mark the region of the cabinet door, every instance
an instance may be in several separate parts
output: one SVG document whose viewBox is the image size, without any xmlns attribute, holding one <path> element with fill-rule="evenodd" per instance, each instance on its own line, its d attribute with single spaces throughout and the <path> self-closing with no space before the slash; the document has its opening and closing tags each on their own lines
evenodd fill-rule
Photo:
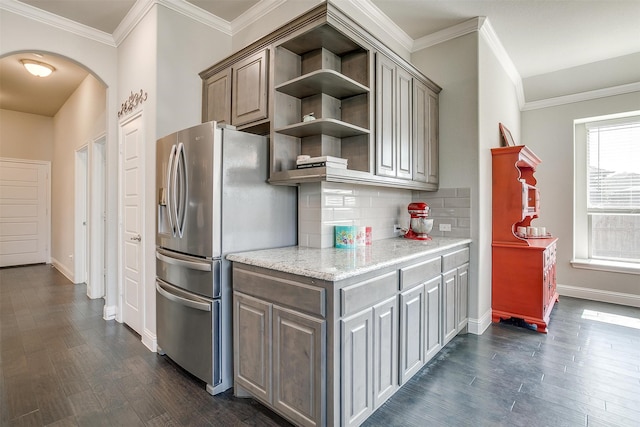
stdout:
<svg viewBox="0 0 640 427">
<path fill-rule="evenodd" d="M 203 122 L 210 121 L 216 121 L 222 123 L 230 124 L 231 108 L 231 69 L 226 69 L 206 79 L 204 85 L 205 85 L 204 92 L 205 98 L 203 101 Z"/>
<path fill-rule="evenodd" d="M 323 406 L 326 380 L 325 321 L 297 312 L 274 306 L 273 311 L 273 406 L 294 421 L 296 425 L 307 426 L 315 426 L 322 425 L 326 410 Z"/>
<path fill-rule="evenodd" d="M 425 290 L 424 285 L 419 285 L 400 294 L 400 362 L 399 366 L 400 374 L 400 384 L 403 384 L 417 372 L 423 365 L 425 361 L 424 356 L 425 345 L 424 341 L 425 337 Z"/>
<path fill-rule="evenodd" d="M 414 79 L 413 84 L 413 165 L 413 180 L 416 181 L 437 184 L 439 180 L 439 174 L 438 167 L 439 163 L 438 154 L 438 96 L 433 91 L 429 90 L 425 84 L 418 80 Z"/>
<path fill-rule="evenodd" d="M 264 50 L 236 63 L 233 67 L 232 113 L 231 124 L 235 126 L 239 126 L 259 120 L 264 119 L 268 117 L 267 89 L 268 79 L 268 50 Z"/>
<path fill-rule="evenodd" d="M 457 332 L 464 330 L 468 322 L 468 289 L 469 275 L 468 277 L 469 264 L 465 264 L 462 266 L 457 268 L 456 276 L 456 313 L 457 327 L 456 325 Z"/>
<path fill-rule="evenodd" d="M 442 317 L 441 286 L 442 280 L 440 276 L 429 281 L 425 285 L 425 307 L 426 311 L 425 318 L 425 363 L 431 359 L 442 348 L 441 321 Z"/>
<path fill-rule="evenodd" d="M 412 142 L 412 114 L 413 110 L 412 99 L 412 77 L 408 72 L 397 66 L 396 73 L 397 96 L 395 120 L 396 128 L 397 162 L 396 171 L 396 177 L 411 180 L 413 177 L 413 164 L 412 153 L 413 149 Z"/>
<path fill-rule="evenodd" d="M 398 371 L 397 367 L 398 351 L 398 335 L 397 331 L 398 325 L 397 299 L 395 296 L 373 307 L 373 349 L 374 358 L 373 362 L 374 370 L 373 376 L 374 394 L 373 409 L 377 408 L 389 398 L 394 393 L 398 386 Z"/>
<path fill-rule="evenodd" d="M 342 426 L 360 425 L 373 411 L 373 309 L 368 309 L 341 321 L 341 367 L 342 389 Z"/>
<path fill-rule="evenodd" d="M 456 295 L 455 297 L 457 271 L 454 269 L 443 274 L 442 302 L 442 306 L 444 310 L 443 317 L 443 345 L 445 345 L 455 336 L 457 331 L 456 302 Z"/>
<path fill-rule="evenodd" d="M 384 56 L 377 53 L 376 76 L 376 113 L 377 117 L 376 124 L 376 174 L 385 176 L 396 177 L 395 115 L 396 91 L 395 79 L 396 81 L 396 64 Z"/>
<path fill-rule="evenodd" d="M 272 403 L 271 380 L 271 327 L 272 305 L 263 301 L 234 291 L 234 310 L 233 314 L 234 320 L 233 328 L 234 334 L 234 379 L 236 384 L 245 389 L 259 399 L 268 403 Z"/>
</svg>

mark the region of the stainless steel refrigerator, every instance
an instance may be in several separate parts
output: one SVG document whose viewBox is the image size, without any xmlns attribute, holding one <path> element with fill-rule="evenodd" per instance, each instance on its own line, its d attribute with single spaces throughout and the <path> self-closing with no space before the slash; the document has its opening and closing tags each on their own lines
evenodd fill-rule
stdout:
<svg viewBox="0 0 640 427">
<path fill-rule="evenodd" d="M 217 127 L 215 122 L 208 122 L 158 139 L 156 176 L 157 194 L 156 308 L 158 352 L 166 355 L 187 371 L 206 382 L 206 390 L 214 395 L 233 386 L 232 347 L 232 299 L 230 262 L 225 259 L 226 254 L 239 251 L 295 245 L 297 237 L 297 204 L 295 187 L 268 185 L 268 139 L 264 137 L 234 130 L 228 127 Z"/>
</svg>

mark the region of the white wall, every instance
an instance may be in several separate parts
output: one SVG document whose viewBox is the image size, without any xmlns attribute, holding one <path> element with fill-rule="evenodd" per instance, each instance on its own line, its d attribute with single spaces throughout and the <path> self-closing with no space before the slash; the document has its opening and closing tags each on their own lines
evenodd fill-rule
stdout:
<svg viewBox="0 0 640 427">
<path fill-rule="evenodd" d="M 201 123 L 202 81 L 199 76 L 200 72 L 227 56 L 231 54 L 231 38 L 217 30 L 188 18 L 161 5 L 155 5 L 118 46 L 119 78 L 120 99 L 126 99 L 131 92 L 138 93 L 142 89 L 147 95 L 147 100 L 132 112 L 121 117 L 121 122 L 142 111 L 144 126 L 144 163 L 145 167 L 144 186 L 144 214 L 142 239 L 144 246 L 144 306 L 143 343 L 155 351 L 156 327 L 155 290 L 155 211 L 156 203 L 155 174 L 156 142 L 158 138 L 183 128 Z"/>
<path fill-rule="evenodd" d="M 65 103 L 54 117 L 53 136 L 54 140 L 53 149 L 51 190 L 51 251 L 52 263 L 73 280 L 74 263 L 72 257 L 74 253 L 75 219 L 75 167 L 75 153 L 77 149 L 89 143 L 105 132 L 105 120 L 106 92 L 104 86 L 91 75 L 88 75 Z"/>
<path fill-rule="evenodd" d="M 522 142 L 532 149 L 542 160 L 536 174 L 541 195 L 541 217 L 536 221 L 559 238 L 557 257 L 557 281 L 561 295 L 565 286 L 576 287 L 579 294 L 587 297 L 597 295 L 603 298 L 618 293 L 640 296 L 640 289 L 637 275 L 576 269 L 569 264 L 573 253 L 572 243 L 573 221 L 573 136 L 575 119 L 639 110 L 640 106 L 640 92 L 627 94 L 526 111 L 522 112 Z"/>
<path fill-rule="evenodd" d="M 107 286 L 106 305 L 110 305 L 116 299 L 117 279 L 117 190 L 117 122 L 115 114 L 119 102 L 117 98 L 117 60 L 115 47 L 30 19 L 23 17 L 3 9 L 0 12 L 0 56 L 23 51 L 40 51 L 52 53 L 68 58 L 82 65 L 95 75 L 107 88 L 106 101 L 107 163 Z"/>
<path fill-rule="evenodd" d="M 477 275 L 478 285 L 478 305 L 479 313 L 489 313 L 491 309 L 492 257 L 492 163 L 491 148 L 501 147 L 501 138 L 498 124 L 503 123 L 511 132 L 517 144 L 522 144 L 520 136 L 520 113 L 516 90 L 515 86 L 488 42 L 482 29 L 479 40 L 479 69 L 478 73 L 479 85 L 479 132 L 478 151 L 476 160 L 478 164 L 478 196 L 474 201 L 475 208 L 472 217 L 473 229 L 475 229 L 474 238 L 478 247 Z"/>
<path fill-rule="evenodd" d="M 487 240 L 485 227 L 486 218 L 481 219 L 480 206 L 485 206 L 486 201 L 481 199 L 488 197 L 490 201 L 491 188 L 481 187 L 479 158 L 481 146 L 479 115 L 480 96 L 479 79 L 480 66 L 479 49 L 479 33 L 474 32 L 416 52 L 411 57 L 412 63 L 433 81 L 442 87 L 439 97 L 440 131 L 439 159 L 440 181 L 440 188 L 469 188 L 471 200 L 471 238 L 470 269 L 469 316 L 474 325 L 470 330 L 481 333 L 487 324 L 487 312 L 490 308 L 490 274 L 491 264 L 486 262 L 486 247 L 491 244 Z M 483 70 L 488 66 L 483 63 Z"/>
<path fill-rule="evenodd" d="M 9 110 L 0 109 L 0 157 L 34 160 L 51 161 L 53 153 L 53 118 L 45 116 L 25 113 Z"/>
</svg>

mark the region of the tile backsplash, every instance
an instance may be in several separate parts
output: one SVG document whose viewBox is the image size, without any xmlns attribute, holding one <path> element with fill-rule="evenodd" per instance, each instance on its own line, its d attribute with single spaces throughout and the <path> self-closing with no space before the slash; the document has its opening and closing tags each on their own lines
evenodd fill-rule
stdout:
<svg viewBox="0 0 640 427">
<path fill-rule="evenodd" d="M 434 218 L 434 226 L 431 234 L 441 236 L 470 237 L 470 189 L 441 189 L 436 192 L 421 192 L 373 186 L 324 182 L 300 184 L 298 196 L 298 244 L 302 246 L 324 248 L 333 246 L 334 226 L 341 225 L 372 226 L 372 240 L 380 240 L 400 235 L 393 228 L 397 224 L 406 229 L 410 221 L 406 206 L 413 201 L 425 201 L 431 208 L 430 217 Z M 439 232 L 438 223 L 451 223 L 452 232 Z"/>
</svg>

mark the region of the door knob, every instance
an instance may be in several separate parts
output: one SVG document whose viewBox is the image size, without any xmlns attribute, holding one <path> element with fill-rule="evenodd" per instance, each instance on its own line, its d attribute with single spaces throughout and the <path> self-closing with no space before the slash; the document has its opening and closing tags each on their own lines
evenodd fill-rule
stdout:
<svg viewBox="0 0 640 427">
<path fill-rule="evenodd" d="M 130 238 L 130 240 L 135 241 L 141 242 L 141 237 L 139 234 L 135 236 Z"/>
</svg>

